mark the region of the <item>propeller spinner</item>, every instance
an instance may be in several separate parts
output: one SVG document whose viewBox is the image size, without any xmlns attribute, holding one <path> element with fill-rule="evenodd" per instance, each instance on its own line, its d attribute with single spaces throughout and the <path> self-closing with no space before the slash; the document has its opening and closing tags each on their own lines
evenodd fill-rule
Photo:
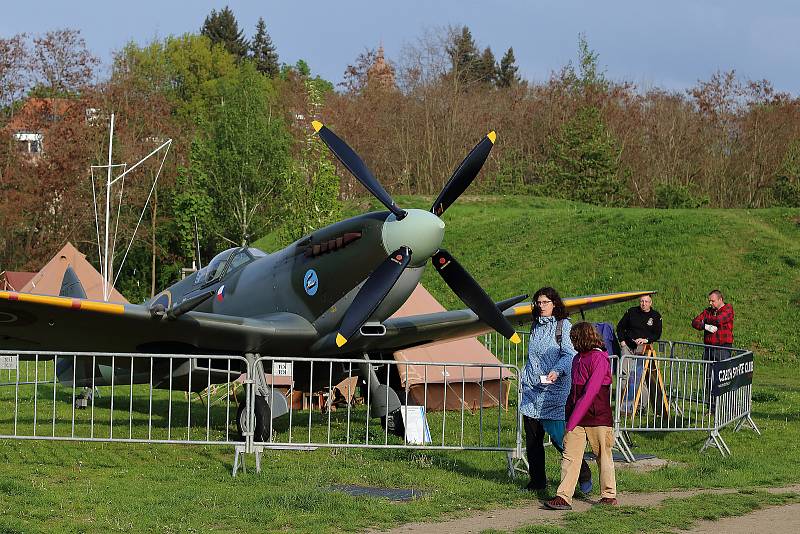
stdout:
<svg viewBox="0 0 800 534">
<path fill-rule="evenodd" d="M 431 257 L 436 270 L 458 297 L 484 322 L 516 344 L 522 340 L 500 310 L 482 288 L 448 252 L 439 248 L 443 239 L 445 224 L 439 217 L 470 185 L 482 167 L 497 137 L 493 130 L 478 143 L 456 169 L 429 211 L 400 209 L 358 156 L 342 139 L 318 121 L 313 121 L 312 126 L 332 152 L 353 175 L 360 182 L 391 212 L 383 226 L 383 244 L 388 254 L 386 260 L 373 271 L 356 296 L 345 315 L 336 338 L 337 347 L 342 347 L 364 324 L 385 298 L 407 266 L 420 267 Z"/>
</svg>

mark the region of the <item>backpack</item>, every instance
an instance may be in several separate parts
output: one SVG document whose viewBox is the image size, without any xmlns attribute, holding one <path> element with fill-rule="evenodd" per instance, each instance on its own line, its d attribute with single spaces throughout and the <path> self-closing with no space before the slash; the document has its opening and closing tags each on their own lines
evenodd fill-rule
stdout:
<svg viewBox="0 0 800 534">
<path fill-rule="evenodd" d="M 594 324 L 598 332 L 604 340 L 606 350 L 609 355 L 620 355 L 620 346 L 615 334 L 613 327 L 610 323 L 600 322 Z"/>
<path fill-rule="evenodd" d="M 555 339 L 560 348 L 563 336 L 562 334 L 564 319 L 558 319 L 556 329 L 555 335 Z M 531 326 L 531 330 L 530 334 L 532 334 L 533 324 Z"/>
</svg>

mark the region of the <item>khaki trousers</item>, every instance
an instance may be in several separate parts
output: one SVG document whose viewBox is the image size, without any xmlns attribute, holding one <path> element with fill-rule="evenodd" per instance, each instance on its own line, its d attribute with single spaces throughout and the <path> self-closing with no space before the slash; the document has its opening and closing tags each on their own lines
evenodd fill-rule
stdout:
<svg viewBox="0 0 800 534">
<path fill-rule="evenodd" d="M 562 456 L 561 475 L 561 481 L 556 494 L 561 497 L 568 503 L 572 504 L 572 499 L 579 476 L 581 463 L 584 453 L 587 439 L 597 459 L 599 470 L 601 498 L 616 498 L 616 485 L 612 451 L 614 440 L 612 427 L 605 426 L 591 427 L 578 426 L 564 435 L 564 451 Z"/>
</svg>

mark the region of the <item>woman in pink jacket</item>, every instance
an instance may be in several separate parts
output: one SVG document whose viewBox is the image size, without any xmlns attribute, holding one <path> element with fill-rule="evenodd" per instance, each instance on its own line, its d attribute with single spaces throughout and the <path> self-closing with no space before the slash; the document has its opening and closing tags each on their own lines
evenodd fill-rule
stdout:
<svg viewBox="0 0 800 534">
<path fill-rule="evenodd" d="M 563 510 L 572 509 L 571 504 L 579 474 L 587 439 L 598 461 L 602 504 L 617 505 L 615 476 L 612 452 L 614 442 L 612 409 L 610 403 L 611 370 L 607 352 L 603 350 L 604 342 L 593 325 L 587 322 L 580 322 L 573 326 L 570 335 L 574 347 L 578 354 L 573 358 L 571 374 L 572 382 L 566 405 L 567 426 L 563 442 L 564 449 L 562 457 L 561 480 L 556 497 L 544 504 L 547 508 Z"/>
</svg>

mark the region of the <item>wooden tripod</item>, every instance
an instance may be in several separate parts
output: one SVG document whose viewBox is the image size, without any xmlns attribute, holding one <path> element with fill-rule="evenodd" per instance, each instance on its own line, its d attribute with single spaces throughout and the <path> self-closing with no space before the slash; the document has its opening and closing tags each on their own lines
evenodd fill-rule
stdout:
<svg viewBox="0 0 800 534">
<path fill-rule="evenodd" d="M 644 345 L 644 350 L 643 354 L 645 357 L 643 369 L 636 392 L 633 408 L 633 414 L 637 413 L 643 386 L 648 375 L 652 373 L 651 364 L 657 376 L 657 381 L 663 402 L 662 410 L 669 416 L 669 405 L 666 393 L 662 374 L 656 360 L 656 351 L 650 343 Z"/>
</svg>

